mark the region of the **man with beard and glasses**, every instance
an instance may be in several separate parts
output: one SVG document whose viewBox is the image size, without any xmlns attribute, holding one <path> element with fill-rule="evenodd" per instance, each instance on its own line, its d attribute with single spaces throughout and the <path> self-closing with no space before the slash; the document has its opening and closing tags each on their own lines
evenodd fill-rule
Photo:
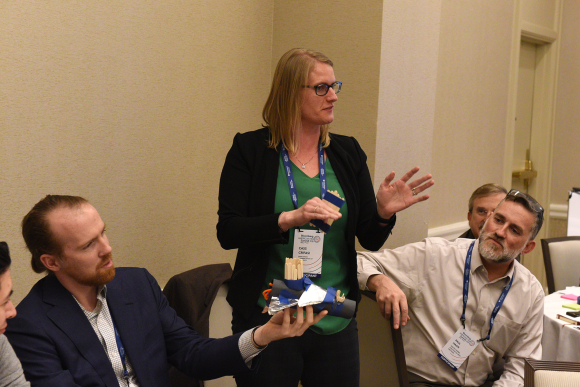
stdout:
<svg viewBox="0 0 580 387">
<path fill-rule="evenodd" d="M 25 375 L 34 387 L 57 386 L 61 387 L 86 386 L 160 387 L 169 385 L 169 364 L 198 379 L 203 380 L 255 370 L 259 362 L 259 353 L 272 341 L 287 337 L 298 336 L 324 316 L 323 312 L 314 317 L 311 307 L 307 307 L 304 317 L 302 308 L 298 308 L 297 317 L 291 317 L 289 309 L 272 317 L 265 325 L 221 339 L 204 339 L 181 319 L 169 305 L 156 281 L 144 268 L 115 268 L 105 226 L 96 209 L 81 197 L 48 195 L 33 207 L 22 221 L 22 233 L 27 246 L 32 255 L 31 265 L 35 272 L 48 274 L 34 285 L 31 291 L 17 307 L 18 314 L 8 328 L 6 335 L 22 363 Z"/>
<path fill-rule="evenodd" d="M 380 312 L 386 319 L 392 315 L 396 323 L 401 325 L 410 382 L 412 386 L 468 386 L 523 387 L 524 358 L 540 359 L 544 292 L 538 280 L 515 259 L 520 253 L 526 254 L 533 250 L 536 244 L 534 240 L 543 223 L 543 208 L 530 196 L 512 189 L 486 221 L 478 240 L 458 239 L 453 242 L 440 238 L 427 238 L 421 242 L 375 253 L 358 252 L 358 275 L 360 289 L 375 291 Z M 503 358 L 506 364 L 499 380 L 491 380 L 492 366 Z"/>
</svg>

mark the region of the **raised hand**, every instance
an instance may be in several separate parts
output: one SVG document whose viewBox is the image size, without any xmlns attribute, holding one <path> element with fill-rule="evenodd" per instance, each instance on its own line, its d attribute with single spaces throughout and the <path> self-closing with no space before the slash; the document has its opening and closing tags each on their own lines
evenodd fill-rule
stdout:
<svg viewBox="0 0 580 387">
<path fill-rule="evenodd" d="M 434 183 L 431 173 L 426 175 L 409 183 L 407 182 L 419 171 L 419 167 L 415 167 L 402 176 L 399 180 L 392 182 L 395 176 L 395 172 L 391 172 L 384 180 L 380 186 L 376 196 L 378 213 L 381 218 L 389 219 L 392 215 L 405 209 L 417 203 L 428 199 L 429 195 L 417 196 L 422 192 L 431 187 Z"/>
</svg>

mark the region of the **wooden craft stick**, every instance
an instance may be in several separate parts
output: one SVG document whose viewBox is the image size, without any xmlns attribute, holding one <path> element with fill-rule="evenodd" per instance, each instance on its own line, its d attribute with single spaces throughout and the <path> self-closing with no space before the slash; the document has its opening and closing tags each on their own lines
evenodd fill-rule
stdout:
<svg viewBox="0 0 580 387">
<path fill-rule="evenodd" d="M 334 210 L 339 211 L 343 204 L 344 204 L 345 200 L 339 196 L 337 191 L 332 191 L 328 190 L 323 200 L 324 203 Z M 319 219 L 312 219 L 310 222 L 311 225 L 319 228 L 319 230 L 325 233 L 329 231 L 331 226 L 333 222 L 333 219 L 327 219 L 323 221 Z"/>
<path fill-rule="evenodd" d="M 340 209 L 341 208 L 323 199 L 324 202 L 331 208 L 336 211 L 339 211 Z M 333 191 L 328 190 L 328 192 L 340 198 L 340 197 L 337 190 Z M 333 219 L 329 219 L 325 222 L 330 226 L 331 226 L 334 220 Z"/>
<path fill-rule="evenodd" d="M 289 280 L 297 280 L 303 278 L 303 260 L 299 258 L 286 258 L 285 268 L 284 279 Z"/>
</svg>

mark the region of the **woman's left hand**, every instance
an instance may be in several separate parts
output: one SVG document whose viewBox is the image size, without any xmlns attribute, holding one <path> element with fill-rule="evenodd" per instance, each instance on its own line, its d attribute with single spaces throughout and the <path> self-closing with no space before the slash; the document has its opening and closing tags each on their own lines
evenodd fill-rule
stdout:
<svg viewBox="0 0 580 387">
<path fill-rule="evenodd" d="M 398 180 L 391 184 L 395 176 L 395 172 L 391 172 L 384 180 L 380 186 L 376 196 L 378 213 L 381 218 L 390 219 L 394 214 L 403 210 L 417 203 L 428 199 L 429 195 L 418 196 L 418 194 L 431 187 L 435 181 L 431 179 L 432 175 L 428 174 L 407 184 L 408 181 L 419 171 L 419 167 L 414 167 Z"/>
</svg>

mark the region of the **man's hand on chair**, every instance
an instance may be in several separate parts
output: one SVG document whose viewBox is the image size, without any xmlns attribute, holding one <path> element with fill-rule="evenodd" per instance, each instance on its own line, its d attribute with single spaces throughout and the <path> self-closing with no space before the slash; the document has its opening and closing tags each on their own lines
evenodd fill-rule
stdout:
<svg viewBox="0 0 580 387">
<path fill-rule="evenodd" d="M 393 317 L 393 325 L 396 330 L 401 326 L 405 326 L 409 320 L 407 299 L 403 292 L 391 279 L 384 275 L 379 274 L 369 277 L 367 283 L 367 287 L 376 293 L 376 300 L 382 316 L 386 319 L 390 319 L 391 313 Z"/>
</svg>

